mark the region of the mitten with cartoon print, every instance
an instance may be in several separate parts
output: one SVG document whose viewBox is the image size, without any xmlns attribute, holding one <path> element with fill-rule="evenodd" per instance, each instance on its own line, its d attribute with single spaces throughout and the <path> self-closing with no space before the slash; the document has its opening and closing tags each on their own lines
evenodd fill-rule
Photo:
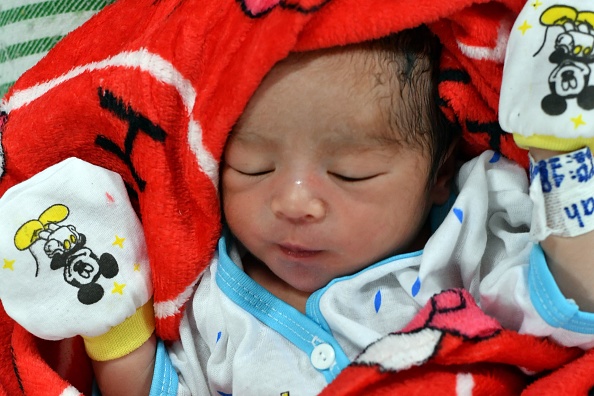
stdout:
<svg viewBox="0 0 594 396">
<path fill-rule="evenodd" d="M 531 233 L 535 240 L 541 241 L 550 235 L 572 237 L 594 230 L 594 169 L 591 150 L 594 145 L 594 3 L 572 0 L 553 1 L 549 0 L 527 1 L 516 20 L 509 37 L 500 96 L 499 119 L 502 129 L 513 134 L 517 145 L 526 149 L 535 148 L 565 153 L 549 158 L 537 161 L 530 157 L 531 179 L 530 194 L 534 204 Z"/>
<path fill-rule="evenodd" d="M 522 147 L 535 147 L 557 151 L 572 151 L 587 146 L 593 147 L 594 141 L 594 3 L 573 0 L 553 1 L 549 0 L 527 1 L 516 21 L 509 36 L 500 97 L 499 118 L 502 129 L 513 134 L 517 144 Z"/>
<path fill-rule="evenodd" d="M 43 339 L 56 340 L 79 335 L 83 336 L 88 354 L 93 360 L 111 360 L 125 355 L 142 345 L 152 334 L 154 327 L 150 270 L 142 226 L 131 205 L 123 181 L 118 174 L 74 158 L 70 158 L 49 168 L 8 190 L 0 199 L 0 258 L 2 262 L 0 281 L 0 299 L 8 315 L 32 334 Z"/>
</svg>

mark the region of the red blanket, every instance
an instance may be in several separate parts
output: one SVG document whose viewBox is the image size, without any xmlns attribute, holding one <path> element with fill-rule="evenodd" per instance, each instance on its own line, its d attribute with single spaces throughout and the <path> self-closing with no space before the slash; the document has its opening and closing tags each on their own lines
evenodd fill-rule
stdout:
<svg viewBox="0 0 594 396">
<path fill-rule="evenodd" d="M 498 322 L 484 314 L 478 307 L 468 292 L 460 290 L 448 290 L 432 298 L 407 327 L 400 332 L 388 335 L 371 345 L 322 392 L 320 396 L 399 395 L 453 395 L 457 396 L 484 395 L 522 395 L 526 396 L 557 395 L 590 395 L 594 390 L 594 376 L 591 371 L 594 364 L 594 351 L 585 352 L 577 348 L 564 348 L 547 340 L 502 329 Z"/>
<path fill-rule="evenodd" d="M 13 185 L 72 155 L 121 173 L 144 225 L 153 274 L 155 310 L 158 335 L 167 340 L 176 339 L 182 311 L 200 274 L 210 260 L 221 228 L 218 201 L 218 165 L 228 132 L 267 71 L 291 51 L 303 51 L 369 40 L 425 22 L 440 37 L 445 47 L 440 85 L 441 106 L 451 121 L 463 130 L 463 152 L 470 157 L 490 147 L 527 166 L 527 157 L 498 126 L 496 113 L 506 40 L 513 21 L 524 2 L 518 0 L 254 0 L 118 0 L 60 42 L 39 64 L 22 76 L 0 104 L 0 195 Z M 89 391 L 90 371 L 79 341 L 48 342 L 35 339 L 8 318 L 0 307 L 0 394 L 15 395 L 22 389 L 29 395 L 75 394 Z M 559 362 L 556 353 L 532 356 L 534 360 L 551 359 L 551 369 L 577 357 L 576 351 L 566 351 L 569 357 Z M 506 350 L 515 347 L 504 337 L 494 338 Z M 479 354 L 469 365 L 483 367 Z"/>
</svg>

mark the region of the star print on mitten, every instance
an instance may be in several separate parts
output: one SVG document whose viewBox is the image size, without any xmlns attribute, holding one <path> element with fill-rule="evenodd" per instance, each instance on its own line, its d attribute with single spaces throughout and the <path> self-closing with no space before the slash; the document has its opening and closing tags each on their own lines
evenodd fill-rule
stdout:
<svg viewBox="0 0 594 396">
<path fill-rule="evenodd" d="M 572 151 L 587 146 L 594 147 L 594 77 L 591 69 L 594 64 L 594 3 L 574 0 L 553 1 L 549 0 L 531 1 L 526 2 L 511 31 L 507 48 L 500 98 L 499 119 L 503 129 L 514 134 L 515 142 L 522 147 L 537 147 L 551 150 Z"/>
<path fill-rule="evenodd" d="M 152 333 L 154 326 L 150 269 L 142 227 L 129 201 L 125 186 L 118 174 L 74 158 L 70 158 L 41 172 L 30 179 L 9 189 L 0 199 L 0 258 L 4 263 L 0 278 L 0 298 L 7 314 L 32 334 L 44 339 L 55 340 L 80 335 L 84 337 L 89 355 L 96 360 L 107 360 L 122 356 L 140 346 Z"/>
</svg>

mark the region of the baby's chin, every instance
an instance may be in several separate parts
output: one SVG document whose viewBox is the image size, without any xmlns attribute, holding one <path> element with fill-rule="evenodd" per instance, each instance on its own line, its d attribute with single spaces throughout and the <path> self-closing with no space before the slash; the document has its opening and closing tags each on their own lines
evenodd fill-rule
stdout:
<svg viewBox="0 0 594 396">
<path fill-rule="evenodd" d="M 290 286 L 297 292 L 308 295 L 308 296 L 321 289 L 328 285 L 333 278 L 329 279 L 321 279 L 318 277 L 312 277 L 312 279 L 307 279 L 307 276 L 297 276 L 290 282 L 286 282 Z"/>
<path fill-rule="evenodd" d="M 319 282 L 311 282 L 303 281 L 303 279 L 298 279 L 288 282 L 284 282 L 297 293 L 305 295 L 309 295 L 313 293 L 324 286 L 324 285 Z"/>
</svg>

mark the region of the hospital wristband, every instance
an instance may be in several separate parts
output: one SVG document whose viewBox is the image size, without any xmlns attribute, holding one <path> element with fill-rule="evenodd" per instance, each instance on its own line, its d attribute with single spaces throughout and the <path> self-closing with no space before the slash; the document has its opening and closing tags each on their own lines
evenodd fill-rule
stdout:
<svg viewBox="0 0 594 396">
<path fill-rule="evenodd" d="M 586 147 L 578 150 L 538 161 L 530 157 L 530 196 L 533 202 L 533 221 L 531 229 L 531 236 L 538 241 L 544 240 L 549 235 L 572 237 L 584 234 L 594 230 L 594 164 L 590 147 Z"/>
</svg>

